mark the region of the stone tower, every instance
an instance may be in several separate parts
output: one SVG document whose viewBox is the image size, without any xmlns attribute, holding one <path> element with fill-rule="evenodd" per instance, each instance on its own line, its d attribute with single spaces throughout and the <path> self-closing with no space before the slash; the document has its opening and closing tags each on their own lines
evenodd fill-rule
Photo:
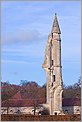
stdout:
<svg viewBox="0 0 82 122">
<path fill-rule="evenodd" d="M 61 43 L 60 34 L 61 34 L 57 18 L 57 17 L 56 13 L 55 16 L 51 32 L 48 37 L 47 45 L 46 46 L 45 57 L 44 62 L 42 66 L 44 69 L 46 73 L 47 80 L 46 87 L 46 92 L 47 96 L 46 101 L 49 106 L 50 114 L 51 115 L 61 114 L 62 108 L 62 71 L 61 67 L 62 69 L 61 62 Z"/>
</svg>

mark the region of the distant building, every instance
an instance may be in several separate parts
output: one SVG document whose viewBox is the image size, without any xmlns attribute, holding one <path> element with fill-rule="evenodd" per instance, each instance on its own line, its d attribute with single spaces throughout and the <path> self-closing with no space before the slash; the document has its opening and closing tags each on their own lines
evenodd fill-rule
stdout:
<svg viewBox="0 0 82 122">
<path fill-rule="evenodd" d="M 1 114 L 8 114 L 6 113 L 11 114 L 34 114 L 34 109 L 35 111 L 35 113 L 38 114 L 40 110 L 41 111 L 44 109 L 39 105 L 42 104 L 44 102 L 43 99 L 38 99 L 40 100 L 35 99 L 37 100 L 33 99 L 24 99 L 24 96 L 22 99 L 22 95 L 20 91 L 16 93 L 12 98 L 1 102 Z"/>
<path fill-rule="evenodd" d="M 11 114 L 34 114 L 34 104 L 36 107 L 35 114 L 40 114 L 40 112 L 44 110 L 45 105 L 45 101 L 43 101 L 40 99 L 37 104 L 37 99 L 36 101 L 33 99 L 24 99 L 24 96 L 22 99 L 22 96 L 20 92 L 20 91 L 16 93 L 11 99 L 7 100 L 1 102 L 1 114 L 8 114 L 6 113 Z M 69 114 L 68 113 L 72 115 L 73 114 L 80 114 L 81 112 L 81 100 L 78 98 L 63 98 L 62 101 L 62 107 L 65 114 Z"/>
<path fill-rule="evenodd" d="M 68 113 L 72 115 L 75 114 L 81 114 L 81 99 L 77 98 L 63 98 L 62 101 L 62 105 L 63 111 L 65 114 L 69 114 Z"/>
</svg>

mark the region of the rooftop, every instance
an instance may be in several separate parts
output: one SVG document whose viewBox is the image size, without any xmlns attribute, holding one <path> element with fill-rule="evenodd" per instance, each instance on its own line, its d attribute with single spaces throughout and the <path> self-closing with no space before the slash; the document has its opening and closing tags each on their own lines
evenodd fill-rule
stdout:
<svg viewBox="0 0 82 122">
<path fill-rule="evenodd" d="M 81 106 L 81 99 L 77 98 L 63 98 L 62 101 L 62 106 Z"/>
</svg>

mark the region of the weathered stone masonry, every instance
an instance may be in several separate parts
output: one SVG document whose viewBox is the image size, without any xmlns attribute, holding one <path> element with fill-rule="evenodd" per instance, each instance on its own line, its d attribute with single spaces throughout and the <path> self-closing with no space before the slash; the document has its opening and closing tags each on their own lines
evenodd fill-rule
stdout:
<svg viewBox="0 0 82 122">
<path fill-rule="evenodd" d="M 51 32 L 48 37 L 48 39 L 46 47 L 45 56 L 43 65 L 42 65 L 46 73 L 47 81 L 46 85 L 47 89 L 46 93 L 47 95 L 47 103 L 49 106 L 50 113 L 51 115 L 56 114 L 61 114 L 62 108 L 62 74 L 61 67 L 62 69 L 61 64 L 61 41 L 60 34 L 61 34 L 57 18 L 56 13 L 55 16 Z"/>
</svg>

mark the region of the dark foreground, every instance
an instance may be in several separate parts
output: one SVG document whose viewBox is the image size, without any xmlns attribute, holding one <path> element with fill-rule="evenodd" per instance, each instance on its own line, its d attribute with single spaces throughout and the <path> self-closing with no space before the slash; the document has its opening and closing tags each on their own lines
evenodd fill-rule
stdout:
<svg viewBox="0 0 82 122">
<path fill-rule="evenodd" d="M 1 117 L 1 121 L 81 121 L 81 115 L 75 115 L 69 116 L 71 115 L 28 115 L 24 114 L 26 115 L 22 115 L 8 114 L 2 114 Z"/>
</svg>

